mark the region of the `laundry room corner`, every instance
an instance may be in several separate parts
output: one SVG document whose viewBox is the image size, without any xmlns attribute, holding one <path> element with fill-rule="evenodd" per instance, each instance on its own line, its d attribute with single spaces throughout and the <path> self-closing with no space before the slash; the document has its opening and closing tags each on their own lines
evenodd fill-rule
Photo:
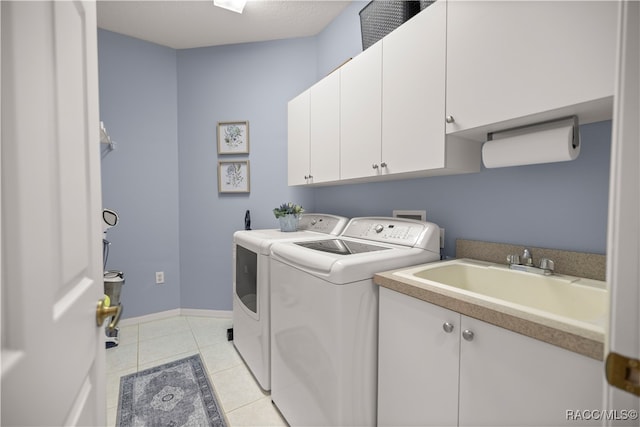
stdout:
<svg viewBox="0 0 640 427">
<path fill-rule="evenodd" d="M 315 37 L 227 46 L 177 50 L 105 30 L 99 30 L 99 49 L 101 118 L 114 142 L 113 149 L 104 147 L 101 154 L 104 207 L 118 211 L 122 223 L 110 233 L 109 268 L 125 271 L 128 278 L 122 292 L 123 319 L 178 309 L 232 311 L 232 250 L 233 233 L 244 228 L 245 213 L 249 210 L 253 228 L 276 228 L 278 223 L 271 210 L 282 203 L 292 201 L 314 211 L 314 189 L 287 186 L 287 103 L 294 95 L 317 79 L 317 45 Z M 246 122 L 248 146 L 244 153 L 223 153 L 218 149 L 218 123 Z M 219 180 L 221 165 L 238 162 L 247 166 L 246 187 L 240 192 L 221 191 Z M 165 283 L 156 284 L 156 272 L 164 273 Z"/>
<path fill-rule="evenodd" d="M 312 189 L 287 187 L 287 101 L 315 79 L 315 45 L 313 38 L 178 50 L 178 93 L 180 232 L 181 308 L 198 309 L 232 310 L 232 252 L 233 232 L 244 229 L 245 212 L 249 209 L 252 229 L 276 228 L 278 223 L 271 210 L 284 202 L 293 201 L 308 210 L 314 209 Z M 218 149 L 217 124 L 228 122 L 247 122 L 248 152 L 227 153 Z M 248 182 L 241 192 L 229 192 L 219 186 L 222 165 L 228 162 L 248 163 Z"/>
<path fill-rule="evenodd" d="M 123 319 L 180 308 L 180 278 L 178 232 L 177 104 L 176 57 L 175 50 L 105 30 L 98 30 L 98 45 L 100 105 L 100 118 L 108 132 L 113 143 L 112 147 L 101 145 L 101 163 L 103 208 L 114 209 L 120 217 L 119 225 L 109 231 L 109 258 L 105 269 L 123 271 L 126 276 L 126 283 L 122 288 Z M 164 283 L 156 285 L 156 271 L 164 274 Z"/>
</svg>

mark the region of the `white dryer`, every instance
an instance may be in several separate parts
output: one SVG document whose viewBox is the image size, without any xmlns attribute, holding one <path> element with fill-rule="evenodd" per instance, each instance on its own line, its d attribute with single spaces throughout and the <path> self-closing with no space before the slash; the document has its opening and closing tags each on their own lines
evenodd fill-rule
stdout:
<svg viewBox="0 0 640 427">
<path fill-rule="evenodd" d="M 331 239 L 275 243 L 271 248 L 271 300 L 272 400 L 290 425 L 319 426 L 372 426 L 376 424 L 377 402 L 377 352 L 378 288 L 372 281 L 373 275 L 377 272 L 440 260 L 439 228 L 436 224 L 396 218 L 371 217 L 352 219 L 339 237 Z"/>
<path fill-rule="evenodd" d="M 233 277 L 233 341 L 235 346 L 263 390 L 270 390 L 270 289 L 269 282 L 270 247 L 274 242 L 315 240 L 334 237 L 342 231 L 348 222 L 347 218 L 326 214 L 301 214 L 297 232 L 282 232 L 278 229 L 250 230 L 238 231 L 234 233 L 233 257 L 234 264 Z"/>
</svg>

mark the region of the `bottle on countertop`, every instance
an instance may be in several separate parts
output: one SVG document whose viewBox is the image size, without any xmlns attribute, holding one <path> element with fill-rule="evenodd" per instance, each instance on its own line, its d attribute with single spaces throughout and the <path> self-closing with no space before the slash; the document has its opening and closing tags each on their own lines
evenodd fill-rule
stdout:
<svg viewBox="0 0 640 427">
<path fill-rule="evenodd" d="M 246 210 L 244 222 L 245 222 L 245 230 L 251 230 L 251 224 L 250 211 L 248 210 Z"/>
</svg>

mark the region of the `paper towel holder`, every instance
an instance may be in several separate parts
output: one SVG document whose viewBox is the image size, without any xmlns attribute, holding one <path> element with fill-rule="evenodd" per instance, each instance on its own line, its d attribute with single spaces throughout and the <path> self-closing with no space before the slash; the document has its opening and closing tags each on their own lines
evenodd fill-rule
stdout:
<svg viewBox="0 0 640 427">
<path fill-rule="evenodd" d="M 573 135 L 572 138 L 572 146 L 574 149 L 578 147 L 580 142 L 579 139 L 579 121 L 577 115 L 573 115 L 571 116 L 567 116 L 560 118 L 524 125 L 487 133 L 487 141 L 491 141 L 494 139 L 494 135 L 499 134 L 508 133 L 519 134 L 528 133 L 528 131 L 536 132 L 542 129 L 553 128 L 557 125 L 559 126 L 568 124 L 568 122 L 572 122 Z"/>
</svg>

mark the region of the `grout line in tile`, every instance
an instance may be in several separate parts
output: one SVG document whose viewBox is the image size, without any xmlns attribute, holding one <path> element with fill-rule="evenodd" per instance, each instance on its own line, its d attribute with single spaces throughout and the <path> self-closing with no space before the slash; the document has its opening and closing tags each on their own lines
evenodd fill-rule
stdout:
<svg viewBox="0 0 640 427">
<path fill-rule="evenodd" d="M 271 399 L 270 395 L 265 395 L 255 400 L 241 405 L 234 409 L 226 412 L 229 414 L 230 414 L 243 408 L 247 406 L 249 406 L 263 399 L 268 398 L 271 400 Z"/>
<path fill-rule="evenodd" d="M 242 405 L 229 411 L 225 410 L 222 404 L 213 379 L 213 376 L 238 367 L 239 365 L 243 365 L 245 369 L 249 370 L 242 358 L 240 358 L 240 363 L 215 372 L 214 374 L 211 373 L 205 363 L 204 363 L 207 374 L 213 388 L 214 392 L 222 413 L 229 426 L 228 415 L 237 410 L 255 403 L 264 398 L 270 398 L 270 392 L 266 392 L 260 388 L 263 396 L 257 399 Z M 185 317 L 190 332 L 196 344 L 197 352 L 204 361 L 203 350 L 205 350 L 209 347 L 222 344 L 225 340 L 211 344 L 201 345 L 198 341 L 194 329 L 196 326 L 189 322 L 188 316 L 177 316 L 180 317 Z M 140 372 L 140 343 L 145 340 L 140 340 L 140 328 L 141 322 L 136 325 L 137 334 L 136 347 L 136 361 L 135 372 Z M 109 375 L 117 374 L 120 371 L 114 371 L 106 373 Z M 154 321 L 149 321 L 141 323 L 151 323 Z M 117 405 L 115 410 L 117 411 Z"/>
<path fill-rule="evenodd" d="M 236 369 L 239 366 L 243 365 L 245 369 L 249 370 L 248 369 L 248 368 L 242 359 L 241 362 L 237 364 L 219 370 L 214 372 L 215 373 L 209 373 L 210 378 L 214 375 L 218 375 L 222 373 L 232 369 Z M 254 381 L 257 381 L 253 378 L 253 374 L 249 371 L 250 376 L 251 375 Z M 262 390 L 262 388 L 259 389 Z"/>
</svg>

